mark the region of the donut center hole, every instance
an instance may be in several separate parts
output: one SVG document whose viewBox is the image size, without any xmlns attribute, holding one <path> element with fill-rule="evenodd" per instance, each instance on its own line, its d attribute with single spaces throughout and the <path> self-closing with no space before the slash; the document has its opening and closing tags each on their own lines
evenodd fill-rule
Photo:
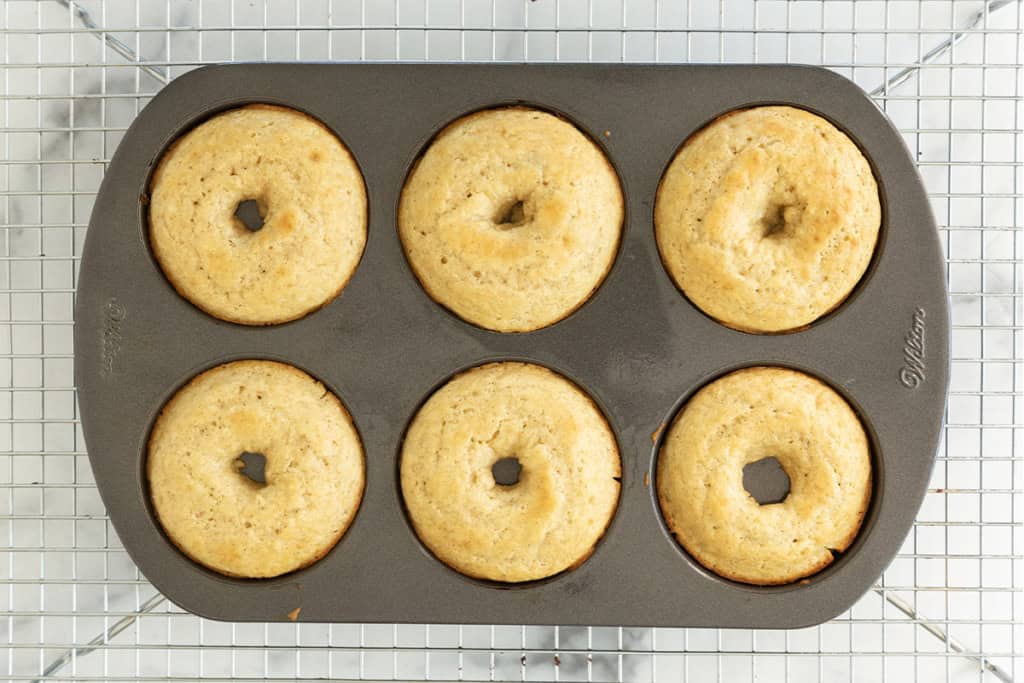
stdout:
<svg viewBox="0 0 1024 683">
<path fill-rule="evenodd" d="M 775 457 L 767 457 L 745 465 L 743 469 L 743 485 L 746 491 L 761 505 L 769 505 L 781 503 L 788 497 L 790 490 L 790 479 L 782 466 Z"/>
<path fill-rule="evenodd" d="M 507 229 L 519 227 L 525 224 L 526 220 L 524 204 L 522 200 L 516 199 L 501 206 L 494 217 L 495 224 L 500 228 Z"/>
<path fill-rule="evenodd" d="M 265 472 L 266 458 L 262 453 L 243 451 L 234 462 L 235 467 L 239 473 L 258 485 L 267 485 Z"/>
<path fill-rule="evenodd" d="M 245 228 L 251 232 L 257 232 L 263 228 L 264 224 L 264 215 L 260 208 L 259 203 L 254 199 L 248 199 L 240 202 L 237 206 L 234 215 L 242 224 Z"/>
<path fill-rule="evenodd" d="M 513 486 L 519 483 L 522 467 L 518 459 L 514 456 L 499 459 L 492 465 L 491 470 L 495 483 L 500 486 Z"/>
<path fill-rule="evenodd" d="M 789 207 L 783 204 L 772 204 L 761 218 L 762 237 L 768 237 L 777 236 L 784 232 L 787 226 L 786 211 Z"/>
</svg>

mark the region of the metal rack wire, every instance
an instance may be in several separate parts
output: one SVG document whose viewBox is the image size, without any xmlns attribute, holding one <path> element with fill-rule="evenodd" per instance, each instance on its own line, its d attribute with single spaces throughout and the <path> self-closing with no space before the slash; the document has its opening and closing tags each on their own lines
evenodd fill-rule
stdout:
<svg viewBox="0 0 1024 683">
<path fill-rule="evenodd" d="M 1016 0 L 704 1 L 698 0 L 229 0 L 5 0 L 0 45 L 4 55 L 0 176 L 0 568 L 0 676 L 13 680 L 151 680 L 317 678 L 447 680 L 1010 681 L 1024 669 L 1024 538 L 1024 462 L 1021 458 L 1022 306 L 1022 71 L 1024 10 Z M 78 422 L 73 382 L 72 315 L 78 261 L 95 192 L 123 131 L 164 83 L 199 65 L 223 60 L 428 60 L 712 62 L 801 62 L 827 65 L 868 89 L 904 134 L 930 192 L 945 246 L 953 314 L 953 370 L 946 431 L 927 499 L 901 552 L 875 588 L 846 614 L 820 627 L 795 631 L 407 625 L 233 624 L 205 621 L 171 605 L 144 580 L 120 546 L 95 490 Z"/>
</svg>

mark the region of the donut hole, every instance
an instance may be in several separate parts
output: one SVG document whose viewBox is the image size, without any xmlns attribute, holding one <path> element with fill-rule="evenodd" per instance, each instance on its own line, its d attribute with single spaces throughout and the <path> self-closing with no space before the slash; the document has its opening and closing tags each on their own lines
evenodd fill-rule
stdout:
<svg viewBox="0 0 1024 683">
<path fill-rule="evenodd" d="M 514 456 L 499 459 L 492 464 L 491 471 L 495 484 L 505 487 L 513 486 L 519 483 L 522 467 L 518 458 Z"/>
<path fill-rule="evenodd" d="M 776 235 L 784 231 L 786 226 L 785 215 L 786 206 L 782 204 L 772 204 L 768 209 L 765 214 L 761 217 L 760 222 L 762 229 L 762 237 L 770 237 Z"/>
<path fill-rule="evenodd" d="M 520 227 L 527 222 L 527 218 L 525 214 L 524 200 L 516 198 L 499 206 L 499 208 L 493 219 L 494 223 L 500 228 L 505 229 Z"/>
<path fill-rule="evenodd" d="M 255 233 L 262 229 L 264 225 L 265 212 L 260 202 L 256 199 L 247 199 L 238 203 L 234 213 L 235 218 L 249 231 Z"/>
<path fill-rule="evenodd" d="M 775 202 L 770 204 L 760 219 L 761 234 L 763 238 L 776 238 L 785 235 L 789 228 L 797 223 L 803 208 L 795 204 L 789 204 L 782 202 Z"/>
<path fill-rule="evenodd" d="M 256 452 L 243 451 L 233 463 L 237 471 L 252 482 L 260 486 L 264 486 L 267 484 L 265 471 L 266 465 L 266 458 L 264 454 Z"/>
<path fill-rule="evenodd" d="M 781 503 L 788 497 L 791 485 L 789 477 L 785 470 L 775 457 L 769 456 L 745 465 L 743 469 L 743 485 L 748 494 L 761 506 Z"/>
</svg>

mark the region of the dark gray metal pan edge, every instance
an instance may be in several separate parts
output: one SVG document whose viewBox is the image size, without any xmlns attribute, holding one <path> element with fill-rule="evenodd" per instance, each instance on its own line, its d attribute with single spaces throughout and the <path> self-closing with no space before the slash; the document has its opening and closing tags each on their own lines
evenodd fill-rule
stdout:
<svg viewBox="0 0 1024 683">
<path fill-rule="evenodd" d="M 784 66 L 303 64 L 243 64 L 201 68 L 170 83 L 142 112 L 122 141 L 97 196 L 83 255 L 76 308 L 76 373 L 83 427 L 98 486 L 121 541 L 146 576 L 173 601 L 205 617 L 280 622 L 297 606 L 301 621 L 523 623 L 660 626 L 795 627 L 819 623 L 845 610 L 872 585 L 901 545 L 924 495 L 937 447 L 949 374 L 949 315 L 938 236 L 923 187 L 899 134 L 855 84 L 821 68 Z M 673 288 L 656 254 L 651 213 L 656 184 L 675 150 L 689 134 L 724 111 L 761 103 L 794 103 L 830 118 L 863 147 L 878 174 L 884 207 L 883 245 L 865 282 L 835 314 L 798 334 L 764 338 L 724 329 L 698 312 Z M 403 260 L 394 225 L 395 207 L 406 169 L 432 134 L 463 112 L 518 100 L 568 116 L 602 146 L 622 177 L 628 216 L 618 262 L 597 295 L 567 320 L 533 334 L 503 336 L 472 328 L 439 308 L 424 295 Z M 534 360 L 563 372 L 586 388 L 606 410 L 622 450 L 624 475 L 619 512 L 593 556 L 581 568 L 533 587 L 501 589 L 466 580 L 422 551 L 402 515 L 393 473 L 400 436 L 416 405 L 446 376 L 478 362 L 509 357 Z M 345 140 L 365 173 L 370 203 L 369 238 L 361 266 L 341 298 L 303 320 L 268 329 L 245 328 L 213 320 L 182 300 L 163 279 L 145 246 L 142 196 L 148 172 L 167 142 L 212 112 L 250 101 L 271 101 L 299 108 L 322 120 Z M 856 544 L 834 566 L 803 585 L 766 589 L 729 584 L 699 569 L 666 534 L 644 474 L 653 474 L 652 432 L 671 417 L 681 398 L 724 369 L 759 363 L 779 363 L 805 369 L 830 382 L 860 409 L 876 440 L 879 481 L 871 513 Z M 345 538 L 324 560 L 301 572 L 265 582 L 222 578 L 188 561 L 165 539 L 149 513 L 141 474 L 144 445 L 153 417 L 174 390 L 201 369 L 240 357 L 271 357 L 294 363 L 325 381 L 346 402 L 363 436 L 367 454 L 367 488 L 362 508 Z M 912 389 L 900 384 L 904 340 L 918 309 L 924 310 L 926 378 Z"/>
</svg>

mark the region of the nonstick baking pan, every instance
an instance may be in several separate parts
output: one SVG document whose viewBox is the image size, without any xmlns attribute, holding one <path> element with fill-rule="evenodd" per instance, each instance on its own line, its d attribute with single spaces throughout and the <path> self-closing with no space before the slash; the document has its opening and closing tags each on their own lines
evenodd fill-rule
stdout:
<svg viewBox="0 0 1024 683">
<path fill-rule="evenodd" d="M 940 244 L 926 195 L 903 140 L 874 103 L 853 83 L 824 69 L 798 66 L 239 64 L 204 68 L 175 79 L 145 107 L 120 143 L 95 203 L 82 259 L 76 313 L 76 376 L 84 433 L 97 484 L 120 540 L 149 581 L 175 603 L 204 617 L 240 621 L 510 623 L 714 627 L 798 627 L 822 622 L 846 610 L 877 580 L 908 534 L 926 488 L 937 448 L 949 375 L 949 320 Z M 684 139 L 730 110 L 764 104 L 790 104 L 827 117 L 862 147 L 878 179 L 884 219 L 875 258 L 857 289 L 837 310 L 804 330 L 784 335 L 755 335 L 729 329 L 701 313 L 679 292 L 662 266 L 654 240 L 653 201 L 661 175 Z M 537 106 L 569 119 L 602 146 L 619 175 L 627 202 L 623 239 L 614 267 L 590 301 L 566 319 L 540 331 L 515 335 L 484 331 L 457 318 L 427 297 L 405 261 L 396 228 L 396 208 L 406 173 L 434 134 L 468 111 L 509 104 Z M 531 361 L 555 369 L 585 388 L 605 412 L 618 441 L 623 464 L 621 500 L 613 521 L 590 559 L 575 569 L 540 582 L 510 586 L 470 580 L 440 563 L 419 543 L 403 511 L 396 465 L 404 430 L 420 404 L 452 374 L 481 363 L 508 359 Z M 368 242 L 359 267 L 341 297 L 303 319 L 274 327 L 248 327 L 215 320 L 182 299 L 166 281 L 147 246 L 146 199 L 148 179 L 161 154 L 177 137 L 216 112 L 254 102 L 282 104 L 306 112 L 330 127 L 352 151 L 365 177 L 369 202 Z M 342 399 L 353 416 L 365 447 L 367 486 L 360 510 L 345 536 L 325 558 L 305 569 L 270 580 L 231 579 L 187 560 L 162 533 L 148 501 L 143 467 L 148 434 L 164 402 L 195 374 L 226 361 L 244 358 L 276 359 L 295 365 L 320 379 Z M 786 587 L 756 587 L 727 581 L 701 568 L 667 532 L 655 497 L 654 467 L 662 429 L 692 392 L 728 370 L 765 363 L 793 367 L 819 377 L 845 396 L 858 411 L 871 437 L 874 462 L 874 497 L 856 542 L 822 573 Z"/>
</svg>

